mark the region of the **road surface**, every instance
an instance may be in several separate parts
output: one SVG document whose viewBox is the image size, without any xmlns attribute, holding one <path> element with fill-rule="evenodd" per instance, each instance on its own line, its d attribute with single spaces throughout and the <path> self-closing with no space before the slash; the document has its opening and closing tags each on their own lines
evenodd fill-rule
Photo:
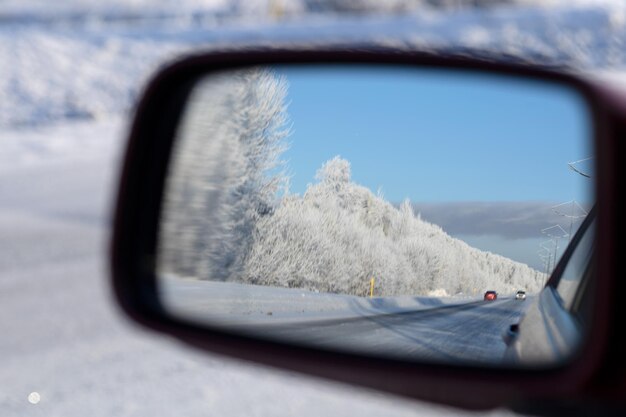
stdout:
<svg viewBox="0 0 626 417">
<path fill-rule="evenodd" d="M 517 323 L 526 306 L 523 302 L 508 299 L 491 302 L 473 302 L 465 304 L 441 306 L 412 312 L 372 315 L 347 319 L 327 320 L 285 325 L 268 325 L 260 328 L 259 332 L 263 334 L 311 344 L 316 346 L 339 348 L 343 350 L 402 358 L 425 359 L 446 362 L 478 362 L 494 364 L 504 355 L 505 345 L 501 337 L 510 324 Z"/>
<path fill-rule="evenodd" d="M 233 283 L 169 278 L 159 280 L 164 304 L 173 314 L 204 323 L 221 325 L 226 329 L 235 329 L 256 335 L 321 347 L 398 358 L 424 359 L 446 362 L 477 362 L 495 364 L 504 355 L 505 345 L 501 336 L 511 324 L 517 323 L 532 300 L 518 301 L 511 297 L 501 297 L 495 301 L 484 301 L 480 298 L 430 297 L 379 297 L 369 298 L 335 294 L 321 294 L 299 289 L 268 287 Z"/>
</svg>

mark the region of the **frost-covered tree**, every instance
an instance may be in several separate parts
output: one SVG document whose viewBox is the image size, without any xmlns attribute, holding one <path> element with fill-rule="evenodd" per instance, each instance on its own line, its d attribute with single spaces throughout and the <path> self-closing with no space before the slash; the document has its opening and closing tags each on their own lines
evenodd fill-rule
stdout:
<svg viewBox="0 0 626 417">
<path fill-rule="evenodd" d="M 337 156 L 325 163 L 323 165 L 317 172 L 315 178 L 320 181 L 330 184 L 347 184 L 351 178 L 351 167 L 349 161 L 348 161 Z"/>
<path fill-rule="evenodd" d="M 442 229 L 415 216 L 410 203 L 406 200 L 398 209 L 369 190 L 351 181 L 349 161 L 336 156 L 323 165 L 316 175 L 319 182 L 309 186 L 303 196 L 286 196 L 271 216 L 264 217 L 256 224 L 255 239 L 241 281 L 255 284 L 303 288 L 317 291 L 363 295 L 368 293 L 370 277 L 376 280 L 376 295 L 427 295 L 434 292 L 452 294 L 461 292 L 470 294 L 485 290 L 510 291 L 521 288 L 534 292 L 540 288 L 543 275 L 527 266 L 497 255 L 480 251 L 446 234 Z"/>
<path fill-rule="evenodd" d="M 286 81 L 263 69 L 251 69 L 211 76 L 196 86 L 191 96 L 179 130 L 165 193 L 165 200 L 159 239 L 159 266 L 163 272 L 214 280 L 227 280 L 243 271 L 246 256 L 250 251 L 255 223 L 272 212 L 279 189 L 286 185 L 286 177 L 280 169 L 280 157 L 287 145 Z"/>
</svg>

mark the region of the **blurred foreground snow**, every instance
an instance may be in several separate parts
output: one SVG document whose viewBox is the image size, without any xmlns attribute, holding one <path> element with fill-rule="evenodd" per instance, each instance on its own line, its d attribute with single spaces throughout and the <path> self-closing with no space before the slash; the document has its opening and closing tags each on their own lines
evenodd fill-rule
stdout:
<svg viewBox="0 0 626 417">
<path fill-rule="evenodd" d="M 28 13 L 11 12 L 19 3 L 9 2 L 4 13 L 0 14 L 0 128 L 39 124 L 62 120 L 97 119 L 109 115 L 128 114 L 149 74 L 166 61 L 198 48 L 236 47 L 248 44 L 271 45 L 330 43 L 367 40 L 385 45 L 406 48 L 472 48 L 543 63 L 554 62 L 570 65 L 585 71 L 609 70 L 620 73 L 626 65 L 626 3 L 601 1 L 556 2 L 553 7 L 530 6 L 524 7 L 503 6 L 485 10 L 462 9 L 453 13 L 445 13 L 431 8 L 417 9 L 408 14 L 356 15 L 319 14 L 305 15 L 295 13 L 288 18 L 273 15 L 267 1 L 226 3 L 216 0 L 208 3 L 188 0 L 179 8 L 165 2 L 161 7 L 141 8 L 142 3 L 119 10 L 120 0 L 107 7 L 94 5 L 84 0 L 76 0 L 76 13 L 55 13 L 47 6 L 39 14 L 24 6 Z"/>
<path fill-rule="evenodd" d="M 42 129 L 3 132 L 3 140 L 30 142 L 38 136 L 54 141 L 62 137 L 77 141 L 87 133 L 91 140 L 112 144 L 81 156 L 77 148 L 67 149 L 68 158 L 56 157 L 18 166 L 0 173 L 0 303 L 2 310 L 0 350 L 4 365 L 0 368 L 0 413 L 4 416 L 45 416 L 49 417 L 182 415 L 187 416 L 313 416 L 326 415 L 349 416 L 417 416 L 474 415 L 260 367 L 184 349 L 172 341 L 139 331 L 122 318 L 110 300 L 105 253 L 108 242 L 108 218 L 121 141 L 122 123 L 119 119 Z M 40 401 L 33 405 L 28 398 L 32 392 L 39 393 Z"/>
</svg>

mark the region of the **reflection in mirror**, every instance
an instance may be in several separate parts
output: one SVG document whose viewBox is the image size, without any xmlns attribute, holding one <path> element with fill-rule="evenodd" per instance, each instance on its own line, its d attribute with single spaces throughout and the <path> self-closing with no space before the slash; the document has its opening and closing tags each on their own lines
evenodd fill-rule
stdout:
<svg viewBox="0 0 626 417">
<path fill-rule="evenodd" d="M 204 324 L 286 342 L 371 355 L 440 362 L 539 365 L 565 359 L 574 352 L 584 334 L 568 301 L 560 300 L 558 291 L 541 290 L 594 204 L 592 123 L 585 100 L 569 87 L 530 80 L 461 71 L 370 66 L 295 66 L 284 65 L 209 74 L 198 82 L 192 92 L 178 130 L 165 189 L 158 244 L 157 276 L 163 307 L 173 315 Z M 553 346 L 553 340 L 565 340 L 568 346 Z"/>
</svg>

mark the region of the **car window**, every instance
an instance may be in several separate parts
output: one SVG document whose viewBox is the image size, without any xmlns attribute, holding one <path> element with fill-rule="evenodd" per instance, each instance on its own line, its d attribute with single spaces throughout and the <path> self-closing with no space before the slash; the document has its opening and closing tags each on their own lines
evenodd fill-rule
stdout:
<svg viewBox="0 0 626 417">
<path fill-rule="evenodd" d="M 590 263 L 591 256 L 593 251 L 595 231 L 595 219 L 585 231 L 584 234 L 577 244 L 569 259 L 557 285 L 556 290 L 563 302 L 565 308 L 569 310 L 572 308 L 575 298 L 577 290 L 581 282 Z"/>
</svg>

